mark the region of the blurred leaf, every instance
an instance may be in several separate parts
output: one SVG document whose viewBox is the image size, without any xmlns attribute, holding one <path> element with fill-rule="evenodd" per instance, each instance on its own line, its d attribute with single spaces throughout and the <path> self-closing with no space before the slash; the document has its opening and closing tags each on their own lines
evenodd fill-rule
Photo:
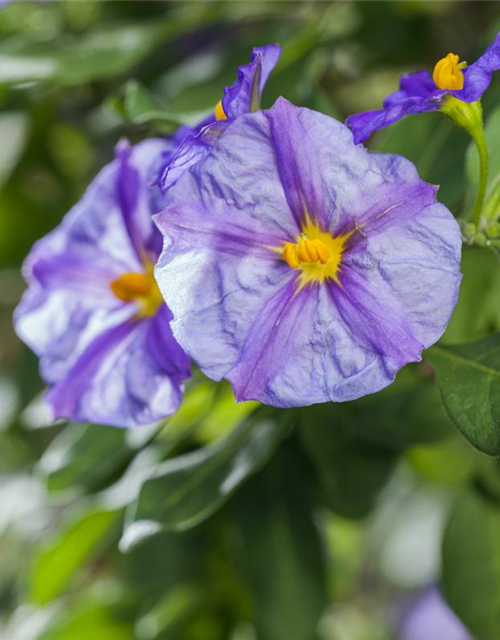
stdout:
<svg viewBox="0 0 500 640">
<path fill-rule="evenodd" d="M 13 112 L 0 114 L 0 139 L 2 143 L 0 154 L 0 187 L 7 181 L 16 165 L 24 149 L 28 133 L 28 118 L 26 114 L 21 112 Z"/>
<path fill-rule="evenodd" d="M 236 528 L 239 533 L 238 559 L 249 587 L 254 602 L 257 631 L 257 637 L 267 640 L 311 640 L 316 637 L 315 630 L 320 616 L 327 603 L 324 560 L 322 542 L 312 519 L 312 505 L 306 481 L 307 473 L 302 460 L 290 447 L 282 446 L 278 455 L 265 470 L 245 486 L 236 500 L 232 502 Z"/>
<path fill-rule="evenodd" d="M 444 405 L 452 422 L 471 443 L 481 451 L 493 456 L 500 456 L 500 333 L 493 336 L 467 345 L 452 347 L 433 347 L 427 352 L 430 360 L 436 366 L 437 378 Z"/>
<path fill-rule="evenodd" d="M 218 18 L 218 10 L 202 6 L 192 8 L 188 11 L 171 12 L 166 19 L 144 20 L 136 24 L 106 24 L 73 40 L 60 38 L 53 40 L 30 41 L 22 37 L 12 38 L 0 44 L 0 84 L 17 84 L 31 82 L 45 82 L 50 81 L 65 85 L 76 85 L 95 80 L 115 77 L 139 62 L 163 42 L 193 28 L 199 23 L 206 24 Z"/>
<path fill-rule="evenodd" d="M 330 403 L 309 407 L 302 409 L 302 423 L 307 424 L 320 424 L 324 427 L 328 425 L 331 434 L 335 429 L 338 421 L 342 424 L 344 430 L 362 443 L 386 447 L 395 451 L 414 445 L 439 442 L 454 434 L 442 405 L 437 386 L 430 377 L 430 367 L 423 365 L 413 366 L 409 365 L 399 372 L 394 383 L 377 394 L 373 394 L 349 403 Z"/>
<path fill-rule="evenodd" d="M 41 605 L 46 604 L 61 594 L 77 571 L 102 548 L 111 529 L 118 521 L 121 511 L 108 511 L 94 508 L 87 511 L 74 520 L 39 552 L 32 563 L 30 578 L 30 599 Z"/>
<path fill-rule="evenodd" d="M 460 498 L 451 515 L 445 533 L 443 544 L 443 565 L 442 574 L 443 592 L 449 604 L 474 635 L 483 640 L 497 640 L 500 636 L 500 510 L 479 494 L 470 491 Z"/>
<path fill-rule="evenodd" d="M 168 591 L 164 597 L 155 605 L 153 609 L 141 618 L 139 620 L 136 627 L 138 636 L 142 640 L 155 640 L 159 637 L 169 633 L 173 637 L 179 637 L 179 625 L 190 619 L 199 607 L 199 603 L 203 600 L 203 595 L 198 588 L 192 585 L 187 584 L 185 585 L 178 585 L 173 589 Z"/>
<path fill-rule="evenodd" d="M 123 89 L 123 97 L 117 96 L 108 100 L 108 106 L 120 115 L 126 121 L 136 125 L 152 125 L 166 133 L 171 132 L 183 125 L 196 126 L 210 114 L 205 111 L 192 111 L 185 113 L 170 112 L 166 106 L 143 86 L 135 80 L 130 80 Z"/>
<path fill-rule="evenodd" d="M 382 151 L 386 153 L 395 153 L 405 156 L 415 163 L 421 178 L 431 183 L 440 185 L 439 194 L 439 199 L 453 210 L 460 201 L 464 190 L 463 167 L 463 158 L 470 138 L 462 131 L 448 118 L 438 112 L 421 114 L 417 116 L 405 118 L 389 128 L 380 135 L 382 143 L 377 146 L 377 151 Z"/>
<path fill-rule="evenodd" d="M 138 543 L 143 537 L 157 533 L 161 529 L 172 531 L 182 531 L 195 526 L 207 518 L 224 504 L 237 488 L 269 459 L 282 437 L 286 426 L 285 420 L 278 422 L 258 414 L 249 418 L 226 437 L 212 445 L 166 461 L 156 469 L 154 473 L 142 486 L 133 521 L 125 530 L 122 546 L 128 549 Z"/>
<path fill-rule="evenodd" d="M 47 486 L 50 491 L 74 490 L 80 488 L 90 491 L 98 489 L 115 473 L 122 468 L 132 455 L 132 451 L 127 444 L 127 432 L 116 428 L 97 425 L 68 425 L 53 441 L 40 460 L 39 468 L 45 479 Z"/>
<path fill-rule="evenodd" d="M 335 418 L 327 405 L 321 405 L 313 411 L 309 410 L 303 413 L 299 433 L 304 445 L 317 473 L 320 484 L 322 497 L 327 505 L 342 516 L 352 518 L 362 518 L 369 514 L 375 505 L 379 492 L 385 485 L 395 468 L 399 455 L 395 449 L 380 445 L 366 443 L 359 439 L 351 428 L 350 417 L 344 411 L 336 411 Z"/>
<path fill-rule="evenodd" d="M 462 439 L 449 441 L 431 446 L 420 446 L 409 449 L 408 458 L 414 467 L 425 479 L 435 483 L 455 485 L 462 484 L 469 480 L 474 471 L 474 461 L 470 453 L 470 448 L 465 445 Z"/>
<path fill-rule="evenodd" d="M 495 331 L 500 331 L 500 297 L 497 293 L 500 289 L 500 261 L 491 251 L 487 251 L 482 248 L 464 247 L 462 254 L 461 267 L 463 277 L 460 289 L 458 302 L 442 340 L 447 344 L 458 344 L 485 337 Z"/>
</svg>

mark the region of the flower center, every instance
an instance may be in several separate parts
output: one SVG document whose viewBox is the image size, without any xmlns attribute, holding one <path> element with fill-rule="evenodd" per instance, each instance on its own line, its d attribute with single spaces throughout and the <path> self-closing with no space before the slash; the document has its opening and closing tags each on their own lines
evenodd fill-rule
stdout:
<svg viewBox="0 0 500 640">
<path fill-rule="evenodd" d="M 145 272 L 127 272 L 115 279 L 110 284 L 110 288 L 116 297 L 125 302 L 134 302 L 138 307 L 138 317 L 144 318 L 154 316 L 163 302 L 162 296 L 154 278 L 152 269 L 149 269 Z"/>
<path fill-rule="evenodd" d="M 297 237 L 296 242 L 289 242 L 284 245 L 281 252 L 284 260 L 292 269 L 300 270 L 300 289 L 308 284 L 320 283 L 328 279 L 338 282 L 338 276 L 346 241 L 350 238 L 354 231 L 344 235 L 335 237 L 323 231 L 314 223 L 309 218 L 303 226 L 301 235 Z"/>
<path fill-rule="evenodd" d="M 466 62 L 459 62 L 459 56 L 450 52 L 448 55 L 437 62 L 433 72 L 433 80 L 438 89 L 445 90 L 459 90 L 463 89 L 464 83 L 464 76 L 461 70 L 467 66 Z"/>
<path fill-rule="evenodd" d="M 223 120 L 227 120 L 227 116 L 225 112 L 222 104 L 222 100 L 220 100 L 217 104 L 214 111 L 214 114 L 217 121 Z"/>
</svg>

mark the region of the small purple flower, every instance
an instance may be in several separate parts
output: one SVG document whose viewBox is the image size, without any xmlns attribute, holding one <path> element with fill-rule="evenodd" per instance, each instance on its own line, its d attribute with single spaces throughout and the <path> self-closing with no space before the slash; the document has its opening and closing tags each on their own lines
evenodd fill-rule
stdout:
<svg viewBox="0 0 500 640">
<path fill-rule="evenodd" d="M 126 427 L 150 423 L 176 411 L 182 399 L 184 380 L 190 376 L 190 360 L 173 338 L 170 327 L 171 313 L 164 303 L 153 276 L 153 267 L 161 249 L 161 236 L 152 222 L 152 214 L 163 205 L 150 187 L 151 171 L 166 146 L 163 140 L 149 140 L 131 148 L 124 142 L 118 146 L 115 160 L 100 172 L 82 199 L 69 213 L 58 228 L 35 244 L 25 264 L 25 272 L 29 287 L 15 313 L 15 324 L 18 335 L 40 356 L 41 374 L 50 387 L 47 398 L 55 417 Z"/>
<path fill-rule="evenodd" d="M 347 125 L 351 128 L 356 143 L 362 142 L 371 136 L 374 131 L 387 127 L 407 115 L 439 110 L 447 102 L 447 97 L 451 96 L 460 101 L 471 103 L 479 100 L 490 84 L 493 72 L 500 69 L 500 33 L 477 61 L 469 66 L 464 62 L 460 63 L 458 55 L 450 53 L 436 64 L 432 77 L 428 71 L 421 71 L 405 75 L 401 78 L 400 89 L 385 98 L 383 109 L 360 113 L 347 117 Z"/>
<path fill-rule="evenodd" d="M 217 380 L 226 378 L 232 383 L 238 400 L 258 400 L 277 407 L 303 406 L 321 402 L 351 400 L 388 386 L 404 363 L 421 360 L 421 351 L 435 342 L 443 333 L 456 302 L 461 276 L 459 270 L 461 239 L 458 225 L 446 207 L 436 202 L 436 187 L 422 182 L 411 162 L 398 156 L 371 154 L 353 143 L 351 131 L 333 119 L 279 99 L 271 110 L 241 116 L 222 133 L 205 158 L 183 175 L 171 191 L 170 205 L 154 219 L 165 237 L 164 249 L 155 271 L 160 288 L 175 317 L 171 327 L 177 340 L 208 376 Z"/>
<path fill-rule="evenodd" d="M 159 183 L 164 191 L 168 190 L 186 169 L 203 158 L 209 148 L 229 123 L 239 116 L 260 109 L 261 95 L 270 74 L 276 65 L 281 54 L 281 49 L 279 45 L 272 44 L 252 49 L 251 62 L 238 68 L 238 77 L 235 83 L 229 87 L 225 87 L 223 97 L 216 106 L 213 114 L 194 128 L 181 127 L 172 138 L 172 151 L 164 160 L 163 167 L 160 173 Z"/>
<path fill-rule="evenodd" d="M 432 589 L 424 594 L 409 607 L 403 618 L 400 630 L 400 640 L 473 640 L 471 635 L 444 601 L 437 589 Z"/>
</svg>

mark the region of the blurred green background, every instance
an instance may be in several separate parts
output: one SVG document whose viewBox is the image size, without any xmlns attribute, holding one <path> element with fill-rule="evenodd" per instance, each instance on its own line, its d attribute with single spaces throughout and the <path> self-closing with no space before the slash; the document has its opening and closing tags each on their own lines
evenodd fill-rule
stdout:
<svg viewBox="0 0 500 640">
<path fill-rule="evenodd" d="M 265 90 L 264 107 L 280 95 L 343 120 L 349 113 L 380 106 L 383 96 L 396 89 L 401 72 L 429 67 L 451 50 L 472 62 L 500 29 L 500 5 L 495 2 L 301 2 L 246 0 L 235 2 L 16 2 L 0 9 L 0 639 L 18 640 L 397 640 L 402 608 L 414 595 L 443 578 L 456 586 L 455 609 L 473 630 L 492 640 L 500 638 L 500 568 L 499 517 L 495 506 L 476 504 L 478 486 L 496 505 L 500 492 L 497 463 L 474 451 L 450 426 L 440 406 L 429 364 L 406 368 L 390 390 L 347 406 L 320 407 L 286 416 L 286 425 L 275 425 L 251 403 L 236 406 L 229 390 L 195 376 L 180 414 L 160 425 L 130 433 L 93 425 L 49 425 L 35 358 L 14 336 L 10 319 L 24 287 L 19 267 L 34 241 L 54 227 L 80 196 L 98 169 L 108 162 L 121 135 L 136 141 L 151 135 L 165 135 L 214 106 L 254 46 L 274 42 L 283 44 L 283 55 Z M 464 206 L 466 136 L 438 113 L 404 121 L 370 141 L 373 150 L 401 153 L 415 161 L 423 178 L 441 186 L 440 198 L 458 215 Z M 461 299 L 445 339 L 452 344 L 482 337 L 500 328 L 500 267 L 496 255 L 480 249 L 465 250 Z M 442 570 L 441 546 L 444 527 L 460 496 L 447 546 Z M 485 113 L 492 112 L 500 97 L 498 77 L 485 98 Z M 474 533 L 490 555 L 477 554 L 466 543 Z M 264 441 L 251 440 L 256 420 Z M 207 465 L 186 453 L 199 450 Z M 463 575 L 465 561 L 468 579 L 458 580 L 453 567 Z M 181 470 L 170 462 L 180 458 Z"/>
</svg>

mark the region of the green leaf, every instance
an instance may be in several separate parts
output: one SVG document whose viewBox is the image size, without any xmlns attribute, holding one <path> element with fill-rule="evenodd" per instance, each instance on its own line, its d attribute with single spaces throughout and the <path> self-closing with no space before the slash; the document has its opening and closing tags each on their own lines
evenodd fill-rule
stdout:
<svg viewBox="0 0 500 640">
<path fill-rule="evenodd" d="M 237 488 L 269 459 L 280 441 L 286 426 L 285 420 L 278 422 L 262 416 L 260 412 L 248 419 L 227 436 L 212 445 L 166 461 L 156 469 L 154 473 L 142 486 L 134 516 L 134 522 L 126 528 L 121 548 L 129 549 L 145 537 L 156 534 L 159 530 L 182 531 L 195 526 L 207 518 L 223 505 Z"/>
<path fill-rule="evenodd" d="M 399 457 L 398 453 L 394 448 L 365 442 L 358 438 L 352 426 L 352 417 L 349 412 L 339 409 L 333 413 L 328 405 L 321 405 L 315 409 L 303 412 L 299 432 L 307 453 L 311 460 L 318 476 L 323 500 L 329 507 L 341 515 L 350 518 L 362 518 L 369 514 L 375 505 L 379 492 L 385 485 L 392 473 Z"/>
<path fill-rule="evenodd" d="M 477 493 L 470 491 L 461 497 L 453 510 L 446 529 L 443 542 L 443 557 L 442 578 L 443 592 L 449 604 L 476 637 L 486 640 L 498 640 L 500 633 L 500 514 L 499 508 Z"/>
<path fill-rule="evenodd" d="M 0 188 L 7 181 L 21 156 L 27 139 L 28 131 L 28 120 L 27 115 L 21 112 L 12 112 L 0 114 L 0 139 L 2 142 L 2 148 L 0 154 Z"/>
<path fill-rule="evenodd" d="M 123 97 L 116 97 L 109 99 L 107 104 L 126 121 L 136 125 L 150 125 L 167 133 L 173 131 L 181 126 L 196 126 L 208 116 L 208 111 L 195 111 L 184 113 L 171 112 L 163 103 L 138 82 L 134 80 L 130 80 L 123 89 Z"/>
<path fill-rule="evenodd" d="M 106 78 L 114 78 L 142 60 L 162 43 L 169 39 L 190 31 L 199 24 L 207 24 L 218 19 L 220 10 L 210 7 L 200 6 L 168 13 L 168 18 L 152 20 L 143 20 L 139 23 L 129 24 L 125 23 L 107 24 L 84 34 L 77 38 L 58 38 L 50 40 L 31 41 L 21 36 L 9 39 L 0 44 L 0 84 L 8 85 L 32 82 L 56 82 L 62 85 L 72 86 Z"/>
<path fill-rule="evenodd" d="M 68 425 L 53 441 L 40 460 L 39 468 L 46 482 L 47 488 L 51 491 L 57 492 L 67 490 L 83 489 L 87 491 L 94 491 L 101 488 L 115 474 L 123 468 L 126 463 L 133 455 L 131 448 L 127 445 L 127 431 L 99 425 Z"/>
<path fill-rule="evenodd" d="M 459 294 L 459 298 L 451 319 L 441 342 L 454 345 L 482 338 L 500 329 L 500 297 L 497 293 L 500 289 L 500 260 L 490 251 L 486 251 L 482 248 L 464 246 L 461 263 L 461 269 L 463 276 Z"/>
<path fill-rule="evenodd" d="M 477 449 L 492 456 L 500 456 L 500 333 L 493 336 L 467 345 L 452 347 L 433 347 L 426 353 L 436 369 L 437 379 L 445 408 L 452 422 Z"/>
<path fill-rule="evenodd" d="M 377 151 L 401 154 L 414 162 L 422 179 L 440 185 L 439 194 L 439 199 L 453 210 L 461 201 L 464 189 L 463 168 L 463 156 L 471 138 L 462 131 L 444 114 L 437 112 L 421 114 L 417 117 L 405 118 L 381 133 L 382 143 L 377 147 Z"/>
<path fill-rule="evenodd" d="M 265 470 L 245 486 L 231 507 L 235 518 L 237 563 L 249 587 L 254 604 L 258 637 L 267 640 L 313 640 L 318 621 L 327 603 L 327 594 L 322 541 L 312 519 L 312 504 L 307 483 L 307 470 L 301 457 L 285 443 L 277 456 Z"/>
<path fill-rule="evenodd" d="M 29 585 L 31 600 L 40 605 L 44 605 L 60 595 L 65 589 L 78 570 L 101 550 L 111 530 L 118 521 L 121 511 L 112 511 L 94 508 L 80 515 L 52 540 L 48 542 L 35 558 L 31 568 Z"/>
</svg>

